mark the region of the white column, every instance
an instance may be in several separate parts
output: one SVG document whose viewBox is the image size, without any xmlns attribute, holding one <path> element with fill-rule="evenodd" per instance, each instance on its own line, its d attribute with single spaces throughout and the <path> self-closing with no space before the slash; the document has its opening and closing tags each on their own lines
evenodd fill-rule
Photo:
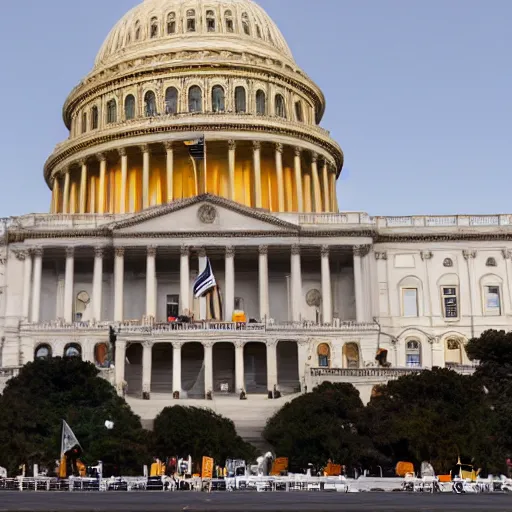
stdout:
<svg viewBox="0 0 512 512">
<path fill-rule="evenodd" d="M 95 251 L 93 277 L 93 297 L 92 301 L 93 313 L 93 320 L 100 322 L 102 318 L 102 299 L 103 291 L 102 287 L 103 281 L 103 261 L 104 247 L 96 247 Z"/>
<path fill-rule="evenodd" d="M 268 265 L 268 246 L 259 246 L 259 302 L 260 320 L 263 321 L 270 317 L 269 304 L 269 288 Z"/>
<path fill-rule="evenodd" d="M 127 210 L 127 201 L 128 167 L 128 161 L 127 152 L 126 148 L 120 148 L 118 151 L 121 158 L 121 179 L 120 202 L 120 213 L 125 214 Z"/>
<path fill-rule="evenodd" d="M 205 395 L 209 392 L 213 392 L 213 342 L 203 342 L 204 352 L 204 369 Z"/>
<path fill-rule="evenodd" d="M 205 270 L 206 266 L 206 248 L 200 248 L 198 254 L 198 276 Z M 199 320 L 205 320 L 207 311 L 206 302 L 206 297 L 201 297 L 199 300 Z"/>
<path fill-rule="evenodd" d="M 302 292 L 301 260 L 300 251 L 300 246 L 294 244 L 291 248 L 291 306 L 292 320 L 296 322 L 301 320 Z"/>
<path fill-rule="evenodd" d="M 178 399 L 181 392 L 181 350 L 182 344 L 179 342 L 173 342 L 173 373 L 172 377 L 173 381 L 173 393 L 178 393 Z"/>
<path fill-rule="evenodd" d="M 503 257 L 505 260 L 507 279 L 507 283 L 503 291 L 505 310 L 504 312 L 506 315 L 511 314 L 512 304 L 512 251 L 508 249 L 504 249 L 502 252 Z"/>
<path fill-rule="evenodd" d="M 235 342 L 235 383 L 236 389 L 235 391 L 238 395 L 242 389 L 245 390 L 244 365 L 244 343 L 240 341 Z"/>
<path fill-rule="evenodd" d="M 32 304 L 31 317 L 32 323 L 38 323 L 40 318 L 40 306 L 41 290 L 42 270 L 42 266 L 43 250 L 40 246 L 34 250 L 33 277 Z"/>
<path fill-rule="evenodd" d="M 425 287 L 423 295 L 423 311 L 419 311 L 419 315 L 427 317 L 430 319 L 432 316 L 431 298 L 430 279 L 430 262 L 434 254 L 430 251 L 421 251 L 421 257 L 425 264 L 425 278 L 424 285 Z"/>
<path fill-rule="evenodd" d="M 371 278 L 371 262 L 369 252 L 362 257 L 363 286 L 364 306 L 364 317 L 366 322 L 373 318 L 372 290 L 373 290 Z"/>
<path fill-rule="evenodd" d="M 232 140 L 228 140 L 228 168 L 229 176 L 228 174 L 229 182 L 228 186 L 229 188 L 229 196 L 228 196 L 230 200 L 235 201 L 236 197 L 235 192 L 236 188 L 235 187 L 235 172 L 236 150 L 236 141 Z"/>
<path fill-rule="evenodd" d="M 364 302 L 362 267 L 362 257 L 367 251 L 367 246 L 354 246 L 353 252 L 354 276 L 355 299 L 356 305 L 356 318 L 357 322 L 364 322 L 365 318 Z"/>
<path fill-rule="evenodd" d="M 149 176 L 150 170 L 150 160 L 149 145 L 142 145 L 141 149 L 143 157 L 143 168 L 142 185 L 143 205 L 143 209 L 149 208 L 150 204 L 149 184 L 150 180 Z"/>
<path fill-rule="evenodd" d="M 67 169 L 64 176 L 63 202 L 63 206 L 62 213 L 67 214 L 71 213 L 70 212 L 70 171 L 71 170 Z"/>
<path fill-rule="evenodd" d="M 114 273 L 115 284 L 114 297 L 114 321 L 121 322 L 124 320 L 124 261 L 125 247 L 116 247 L 115 250 Z"/>
<path fill-rule="evenodd" d="M 296 186 L 295 190 L 297 201 L 297 212 L 304 212 L 303 199 L 302 179 L 301 162 L 301 148 L 295 146 L 294 151 L 295 155 L 294 160 L 295 180 Z"/>
<path fill-rule="evenodd" d="M 324 205 L 323 212 L 330 212 L 331 210 L 329 188 L 328 165 L 326 160 L 324 160 L 322 170 L 322 177 L 323 199 Z"/>
<path fill-rule="evenodd" d="M 32 255 L 30 250 L 28 250 L 23 252 L 24 263 L 23 298 L 23 308 L 22 312 L 23 318 L 28 321 L 29 317 L 30 309 L 31 290 L 32 268 Z"/>
<path fill-rule="evenodd" d="M 332 168 L 331 171 L 329 180 L 330 184 L 330 189 L 331 211 L 335 213 L 339 212 L 338 211 L 338 208 L 336 190 L 336 169 Z"/>
<path fill-rule="evenodd" d="M 235 251 L 234 247 L 226 247 L 225 252 L 225 321 L 230 322 L 232 321 L 235 302 L 235 265 L 234 261 Z"/>
<path fill-rule="evenodd" d="M 312 155 L 312 162 L 311 167 L 313 186 L 313 194 L 314 204 L 313 208 L 316 213 L 322 213 L 322 207 L 321 192 L 317 161 L 319 156 L 314 152 Z"/>
<path fill-rule="evenodd" d="M 64 319 L 66 323 L 73 323 L 73 311 L 74 299 L 73 295 L 74 287 L 74 247 L 67 247 L 66 250 L 65 282 L 64 299 Z"/>
<path fill-rule="evenodd" d="M 322 294 L 322 322 L 328 324 L 332 323 L 332 296 L 331 281 L 330 268 L 329 247 L 324 245 L 321 249 L 321 272 Z"/>
<path fill-rule="evenodd" d="M 481 316 L 481 308 L 479 299 L 480 293 L 476 279 L 475 271 L 474 266 L 474 262 L 476 255 L 476 250 L 464 250 L 463 255 L 467 263 L 468 269 L 469 291 L 470 295 L 471 313 L 471 317 Z M 461 306 L 459 303 L 459 317 L 463 316 L 462 315 L 460 310 Z M 472 337 L 474 334 L 472 332 Z"/>
<path fill-rule="evenodd" d="M 98 158 L 100 162 L 99 187 L 98 197 L 99 205 L 98 203 L 97 213 L 101 214 L 105 214 L 106 196 L 106 173 L 107 163 L 106 158 L 104 154 L 99 154 Z"/>
<path fill-rule="evenodd" d="M 87 201 L 87 185 L 88 187 L 87 178 L 87 165 L 85 160 L 80 161 L 81 169 L 80 197 L 79 202 L 79 211 L 82 215 L 86 213 Z"/>
<path fill-rule="evenodd" d="M 253 141 L 253 156 L 254 178 L 255 204 L 255 208 L 262 208 L 262 196 L 261 173 L 261 142 L 257 141 Z"/>
<path fill-rule="evenodd" d="M 181 246 L 180 269 L 180 313 L 183 315 L 190 315 L 190 281 L 189 258 L 189 247 L 185 246 Z"/>
<path fill-rule="evenodd" d="M 285 212 L 285 202 L 284 187 L 283 164 L 282 158 L 283 152 L 283 144 L 277 142 L 275 150 L 276 172 L 277 185 L 278 199 L 278 212 Z"/>
<path fill-rule="evenodd" d="M 153 344 L 149 341 L 145 341 L 143 344 L 143 353 L 142 384 L 142 388 L 143 394 L 147 394 L 148 398 L 151 391 L 151 384 L 152 362 L 152 348 Z"/>
<path fill-rule="evenodd" d="M 174 179 L 174 151 L 172 142 L 165 142 L 166 156 L 166 170 L 167 192 L 167 202 L 169 203 L 174 200 L 174 189 L 173 185 Z"/>
<path fill-rule="evenodd" d="M 122 386 L 125 379 L 125 371 L 126 349 L 126 341 L 117 339 L 115 346 L 115 378 L 116 386 L 117 390 L 120 395 L 122 394 Z"/>
<path fill-rule="evenodd" d="M 153 246 L 149 246 L 147 249 L 147 262 L 146 285 L 146 315 L 149 319 L 151 316 L 154 320 L 156 317 L 156 256 L 157 248 Z"/>
<path fill-rule="evenodd" d="M 266 346 L 267 350 L 267 388 L 269 392 L 273 392 L 275 385 L 276 387 L 278 382 L 277 369 L 277 341 L 275 340 L 268 341 Z"/>
</svg>

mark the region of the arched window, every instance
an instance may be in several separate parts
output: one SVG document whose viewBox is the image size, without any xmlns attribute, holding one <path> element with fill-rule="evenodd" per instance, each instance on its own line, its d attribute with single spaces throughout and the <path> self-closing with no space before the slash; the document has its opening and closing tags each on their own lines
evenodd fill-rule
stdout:
<svg viewBox="0 0 512 512">
<path fill-rule="evenodd" d="M 214 32 L 216 28 L 216 25 L 215 14 L 213 10 L 207 10 L 206 14 L 207 30 L 209 32 Z"/>
<path fill-rule="evenodd" d="M 496 259 L 493 257 L 489 257 L 486 262 L 486 266 L 492 267 L 496 267 L 497 265 Z"/>
<path fill-rule="evenodd" d="M 138 20 L 135 25 L 135 41 L 139 41 L 141 38 L 141 30 L 140 23 Z"/>
<path fill-rule="evenodd" d="M 157 17 L 153 17 L 151 18 L 150 27 L 150 38 L 156 38 L 159 34 L 159 26 L 158 19 Z"/>
<path fill-rule="evenodd" d="M 130 120 L 135 118 L 135 97 L 131 94 L 126 97 L 125 102 L 125 116 L 126 120 Z"/>
<path fill-rule="evenodd" d="M 110 368 L 112 361 L 112 352 L 111 347 L 109 343 L 102 342 L 95 345 L 94 352 L 95 362 L 98 367 L 103 368 Z"/>
<path fill-rule="evenodd" d="M 107 102 L 107 124 L 109 124 L 117 122 L 117 105 L 116 101 L 113 99 Z"/>
<path fill-rule="evenodd" d="M 331 362 L 330 351 L 330 347 L 327 343 L 323 343 L 318 346 L 317 350 L 318 360 L 318 366 L 322 368 L 322 367 L 326 368 L 330 367 Z"/>
<path fill-rule="evenodd" d="M 226 32 L 231 33 L 235 32 L 234 31 L 234 25 L 232 11 L 230 10 L 226 10 L 225 13 L 225 22 Z"/>
<path fill-rule="evenodd" d="M 453 267 L 453 260 L 450 258 L 445 258 L 443 262 L 443 266 L 446 267 Z"/>
<path fill-rule="evenodd" d="M 355 343 L 346 343 L 343 347 L 343 363 L 345 368 L 355 369 L 360 367 L 359 346 Z"/>
<path fill-rule="evenodd" d="M 188 96 L 189 112 L 202 112 L 202 91 L 200 87 L 196 86 L 193 86 L 189 88 Z"/>
<path fill-rule="evenodd" d="M 256 29 L 257 37 L 261 39 L 262 39 L 262 35 L 261 30 L 259 25 L 256 25 Z"/>
<path fill-rule="evenodd" d="M 280 94 L 275 95 L 275 115 L 282 118 L 287 118 L 286 113 L 284 97 Z"/>
<path fill-rule="evenodd" d="M 46 360 L 51 358 L 52 356 L 52 350 L 51 346 L 46 344 L 38 345 L 34 352 L 34 358 L 35 360 L 42 359 Z"/>
<path fill-rule="evenodd" d="M 93 130 L 98 128 L 99 120 L 99 111 L 97 106 L 93 106 L 91 112 L 91 127 Z"/>
<path fill-rule="evenodd" d="M 243 13 L 242 16 L 242 24 L 243 30 L 246 35 L 250 35 L 250 28 L 248 15 L 247 13 Z"/>
<path fill-rule="evenodd" d="M 167 34 L 170 35 L 176 33 L 176 16 L 174 12 L 172 12 L 168 14 L 167 19 Z"/>
<path fill-rule="evenodd" d="M 82 349 L 80 345 L 75 343 L 71 343 L 71 344 L 66 345 L 64 351 L 64 357 L 76 357 L 81 358 L 82 356 Z"/>
<path fill-rule="evenodd" d="M 257 115 L 266 115 L 266 96 L 263 90 L 258 90 L 256 94 L 256 111 Z"/>
<path fill-rule="evenodd" d="M 406 344 L 406 367 L 421 367 L 421 343 L 417 340 L 409 340 Z"/>
<path fill-rule="evenodd" d="M 223 87 L 218 85 L 213 87 L 212 92 L 212 108 L 213 112 L 225 112 L 225 95 Z"/>
<path fill-rule="evenodd" d="M 86 133 L 87 129 L 87 113 L 83 111 L 82 116 L 81 129 L 82 133 Z"/>
<path fill-rule="evenodd" d="M 154 92 L 152 91 L 147 91 L 144 98 L 145 109 L 145 113 L 146 117 L 152 117 L 156 115 L 157 114 L 156 101 L 156 97 Z"/>
<path fill-rule="evenodd" d="M 178 110 L 178 90 L 174 87 L 170 87 L 166 90 L 165 99 L 165 110 L 166 114 L 177 114 Z"/>
<path fill-rule="evenodd" d="M 89 294 L 85 291 L 81 291 L 76 295 L 75 308 L 75 318 L 77 322 L 89 320 L 88 316 L 86 312 L 90 305 L 90 298 Z"/>
<path fill-rule="evenodd" d="M 244 113 L 247 111 L 246 104 L 246 92 L 244 87 L 239 86 L 235 88 L 235 109 L 236 113 Z"/>
<path fill-rule="evenodd" d="M 189 9 L 186 13 L 186 28 L 187 32 L 195 32 L 196 30 L 196 25 L 195 10 L 191 9 Z"/>
<path fill-rule="evenodd" d="M 462 352 L 463 348 L 462 344 L 460 340 L 456 338 L 449 338 L 446 340 L 445 355 L 445 362 L 447 366 L 455 366 L 463 364 L 463 356 Z"/>
<path fill-rule="evenodd" d="M 295 104 L 295 112 L 296 120 L 299 122 L 303 122 L 304 120 L 302 103 L 299 101 L 298 100 Z"/>
</svg>

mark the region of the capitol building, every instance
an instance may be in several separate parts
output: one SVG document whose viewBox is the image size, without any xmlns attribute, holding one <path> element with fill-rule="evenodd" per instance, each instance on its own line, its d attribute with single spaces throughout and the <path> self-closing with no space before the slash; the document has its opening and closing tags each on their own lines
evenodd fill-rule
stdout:
<svg viewBox="0 0 512 512">
<path fill-rule="evenodd" d="M 339 211 L 335 186 L 345 163 L 342 148 L 321 125 L 326 102 L 321 90 L 297 64 L 278 27 L 254 0 L 144 0 L 115 25 L 98 53 L 93 70 L 70 92 L 62 111 L 69 138 L 58 144 L 44 165 L 44 178 L 51 193 L 49 213 L 25 215 L 4 220 L 0 260 L 0 380 L 2 384 L 25 364 L 37 358 L 76 356 L 94 363 L 145 420 L 151 420 L 165 405 L 204 404 L 240 421 L 261 421 L 291 398 L 325 381 L 354 383 L 367 403 L 375 386 L 408 373 L 435 366 L 448 367 L 467 373 L 474 371 L 464 349 L 468 340 L 490 328 L 512 328 L 512 214 L 386 217 Z M 204 296 L 195 296 L 194 282 L 210 263 L 217 285 Z"/>
</svg>

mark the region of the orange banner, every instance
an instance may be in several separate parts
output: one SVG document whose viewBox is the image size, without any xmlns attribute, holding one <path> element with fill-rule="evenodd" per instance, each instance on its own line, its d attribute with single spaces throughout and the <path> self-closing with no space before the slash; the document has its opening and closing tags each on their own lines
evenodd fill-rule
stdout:
<svg viewBox="0 0 512 512">
<path fill-rule="evenodd" d="M 202 478 L 205 479 L 213 479 L 214 460 L 213 458 L 207 457 L 203 457 L 202 462 Z"/>
</svg>

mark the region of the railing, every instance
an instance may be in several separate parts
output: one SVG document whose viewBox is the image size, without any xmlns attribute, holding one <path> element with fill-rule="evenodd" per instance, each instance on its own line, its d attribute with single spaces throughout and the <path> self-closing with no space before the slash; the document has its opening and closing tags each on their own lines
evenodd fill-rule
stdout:
<svg viewBox="0 0 512 512">
<path fill-rule="evenodd" d="M 422 368 L 382 368 L 355 368 L 351 369 L 341 368 L 311 368 L 310 372 L 313 377 L 347 377 L 351 378 L 360 377 L 372 377 L 397 378 L 406 375 L 410 375 L 418 373 L 422 371 Z"/>
<path fill-rule="evenodd" d="M 97 323 L 93 322 L 83 322 L 67 323 L 60 321 L 53 321 L 49 322 L 24 324 L 21 325 L 21 331 L 27 332 L 38 331 L 75 331 L 98 330 L 108 330 L 111 325 L 115 325 L 115 322 L 101 322 Z"/>
<path fill-rule="evenodd" d="M 386 228 L 403 227 L 468 227 L 472 226 L 479 227 L 486 227 L 509 226 L 512 224 L 512 215 L 508 214 L 500 215 L 462 215 L 440 216 L 417 216 L 377 217 L 376 222 L 378 227 Z"/>
</svg>

